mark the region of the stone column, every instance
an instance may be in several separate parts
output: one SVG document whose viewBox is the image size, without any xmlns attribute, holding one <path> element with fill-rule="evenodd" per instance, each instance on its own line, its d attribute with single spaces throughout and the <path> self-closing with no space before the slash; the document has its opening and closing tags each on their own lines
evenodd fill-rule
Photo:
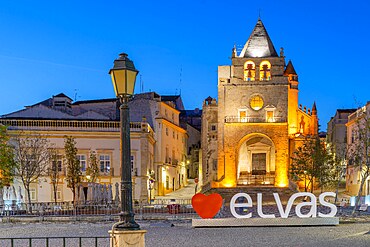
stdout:
<svg viewBox="0 0 370 247">
<path fill-rule="evenodd" d="M 135 230 L 131 231 L 121 230 L 119 231 L 115 230 L 111 230 L 109 231 L 108 231 L 110 235 L 110 247 L 145 247 L 145 235 L 147 231 L 145 230 Z"/>
</svg>

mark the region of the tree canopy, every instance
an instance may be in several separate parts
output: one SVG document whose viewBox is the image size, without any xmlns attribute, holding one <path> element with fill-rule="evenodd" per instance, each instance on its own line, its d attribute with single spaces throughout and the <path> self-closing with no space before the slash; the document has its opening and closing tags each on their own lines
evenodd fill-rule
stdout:
<svg viewBox="0 0 370 247">
<path fill-rule="evenodd" d="M 292 179 L 296 181 L 304 181 L 305 191 L 309 190 L 313 192 L 315 183 L 321 188 L 332 185 L 335 178 L 335 168 L 336 164 L 333 156 L 327 149 L 324 142 L 317 136 L 312 137 L 308 136 L 302 141 L 302 145 L 298 147 L 294 153 L 292 158 L 292 162 L 290 168 L 290 174 Z"/>
<path fill-rule="evenodd" d="M 65 143 L 64 147 L 65 151 L 65 162 L 67 171 L 66 178 L 67 183 L 67 187 L 70 188 L 73 194 L 73 202 L 75 202 L 77 189 L 77 186 L 81 183 L 82 179 L 82 174 L 81 170 L 80 163 L 77 157 L 77 153 L 76 142 L 74 138 L 70 136 L 66 136 L 65 139 Z"/>
<path fill-rule="evenodd" d="M 14 169 L 15 164 L 14 159 L 14 151 L 13 147 L 9 144 L 10 137 L 8 133 L 7 134 L 7 130 L 6 126 L 0 125 L 0 190 L 4 186 L 9 185 L 13 178 L 12 173 Z"/>
</svg>

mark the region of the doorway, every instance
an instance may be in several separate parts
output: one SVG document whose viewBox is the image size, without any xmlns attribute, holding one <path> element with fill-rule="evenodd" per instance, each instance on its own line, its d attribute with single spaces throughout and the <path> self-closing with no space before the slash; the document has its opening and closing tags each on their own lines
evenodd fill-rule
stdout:
<svg viewBox="0 0 370 247">
<path fill-rule="evenodd" d="M 252 156 L 252 175 L 265 175 L 266 173 L 266 153 L 253 153 Z"/>
</svg>

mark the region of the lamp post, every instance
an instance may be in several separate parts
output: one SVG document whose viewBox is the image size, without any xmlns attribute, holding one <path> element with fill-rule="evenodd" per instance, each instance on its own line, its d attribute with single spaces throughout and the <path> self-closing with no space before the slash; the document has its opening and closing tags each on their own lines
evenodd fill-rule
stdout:
<svg viewBox="0 0 370 247">
<path fill-rule="evenodd" d="M 130 155 L 131 157 L 130 142 L 130 123 L 128 101 L 130 97 L 134 94 L 134 89 L 136 77 L 138 73 L 133 63 L 125 53 L 120 53 L 119 58 L 114 61 L 114 67 L 108 72 L 111 76 L 116 96 L 120 101 L 120 127 L 121 125 L 120 134 L 121 166 L 121 207 L 120 220 L 121 222 L 115 225 L 115 230 L 139 230 L 140 226 L 135 222 L 134 218 L 132 198 L 132 185 L 131 164 Z"/>
</svg>

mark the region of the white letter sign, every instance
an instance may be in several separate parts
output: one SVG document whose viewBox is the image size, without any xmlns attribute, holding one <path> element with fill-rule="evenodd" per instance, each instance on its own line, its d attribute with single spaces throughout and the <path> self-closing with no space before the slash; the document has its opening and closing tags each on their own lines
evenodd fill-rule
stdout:
<svg viewBox="0 0 370 247">
<path fill-rule="evenodd" d="M 239 215 L 235 210 L 236 207 L 252 207 L 252 201 L 251 197 L 248 194 L 244 193 L 236 193 L 232 198 L 230 202 L 230 210 L 232 214 L 235 218 L 250 218 L 252 215 L 252 213 L 249 213 L 245 215 Z M 236 203 L 236 201 L 239 197 L 243 197 L 247 199 L 247 203 Z"/>
</svg>

